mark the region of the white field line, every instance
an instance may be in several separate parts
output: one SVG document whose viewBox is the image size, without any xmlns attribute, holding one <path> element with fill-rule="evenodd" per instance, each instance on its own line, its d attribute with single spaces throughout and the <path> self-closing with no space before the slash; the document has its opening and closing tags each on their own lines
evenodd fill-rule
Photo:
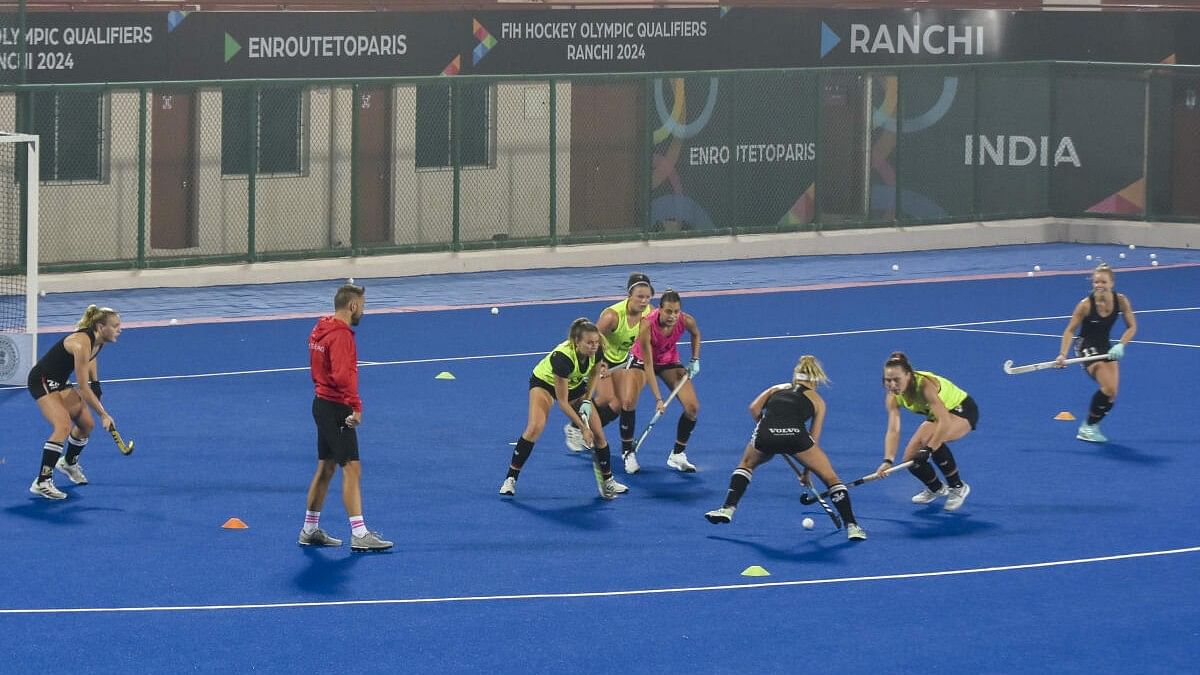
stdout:
<svg viewBox="0 0 1200 675">
<path fill-rule="evenodd" d="M 207 605 L 180 605 L 125 607 L 27 608 L 0 608 L 0 615 L 166 612 L 266 609 L 359 606 L 442 604 L 448 603 L 576 599 L 729 591 L 915 579 L 995 573 L 1091 564 L 1107 562 L 1176 555 L 1200 552 L 1200 546 L 1183 548 L 1140 552 L 1065 560 L 948 570 L 848 577 L 703 586 L 606 591 L 411 598 Z"/>
</svg>

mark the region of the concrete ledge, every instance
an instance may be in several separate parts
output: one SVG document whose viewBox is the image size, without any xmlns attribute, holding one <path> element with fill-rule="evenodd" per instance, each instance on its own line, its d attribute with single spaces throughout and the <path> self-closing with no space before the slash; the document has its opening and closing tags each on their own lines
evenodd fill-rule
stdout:
<svg viewBox="0 0 1200 675">
<path fill-rule="evenodd" d="M 41 275 L 40 288 L 53 293 L 118 289 L 272 283 L 352 278 L 361 279 L 491 271 L 743 259 L 809 255 L 859 254 L 1061 242 L 1096 243 L 1121 243 L 1174 248 L 1200 248 L 1200 224 L 1040 218 L 1031 219 L 905 227 L 853 229 L 777 234 L 761 234 L 520 249 L 430 253 L 138 270 L 123 270 Z"/>
</svg>

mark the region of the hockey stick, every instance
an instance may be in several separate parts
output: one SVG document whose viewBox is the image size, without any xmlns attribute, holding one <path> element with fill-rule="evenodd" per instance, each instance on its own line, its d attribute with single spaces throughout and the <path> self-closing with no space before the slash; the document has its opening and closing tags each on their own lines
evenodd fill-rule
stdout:
<svg viewBox="0 0 1200 675">
<path fill-rule="evenodd" d="M 635 444 L 634 451 L 636 453 L 644 442 L 652 429 L 663 415 L 667 407 L 675 398 L 684 385 L 690 380 L 690 376 L 685 373 L 664 404 L 662 412 L 656 412 L 643 432 Z"/>
<path fill-rule="evenodd" d="M 810 491 L 822 508 L 831 519 L 838 530 L 842 529 L 842 522 L 840 518 L 810 484 L 805 482 L 801 468 L 797 465 L 796 461 L 791 455 L 784 453 L 780 453 L 795 473 L 801 484 L 805 489 L 801 496 L 801 503 L 811 503 L 811 501 L 805 502 L 804 498 L 810 496 Z"/>
<path fill-rule="evenodd" d="M 1023 374 L 1057 367 L 1055 361 L 1050 361 L 1018 366 L 1014 366 L 1012 360 L 1007 360 L 1003 365 L 1004 372 L 1010 375 Z M 1089 356 L 1067 359 L 1063 361 L 1063 366 L 1109 359 L 1108 354 L 1098 354 Z"/>
<path fill-rule="evenodd" d="M 134 450 L 134 440 L 130 439 L 128 443 L 122 438 L 114 424 L 109 431 L 120 452 L 124 455 L 130 455 Z"/>
<path fill-rule="evenodd" d="M 864 476 L 849 483 L 844 483 L 847 488 L 859 486 L 865 483 L 879 480 L 877 474 L 873 473 Z M 913 459 L 894 466 L 885 471 L 883 475 L 887 476 L 900 470 L 907 469 L 914 464 Z M 806 505 L 811 504 L 814 500 L 812 496 L 806 493 L 801 496 L 801 502 Z M 826 497 L 830 494 L 827 490 L 818 495 L 818 497 Z"/>
<path fill-rule="evenodd" d="M 584 429 L 588 428 L 594 408 L 592 398 L 599 383 L 600 377 L 595 377 L 590 383 L 581 405 L 580 416 Z M 594 447 L 587 447 L 590 452 L 592 461 L 594 476 L 600 496 L 604 499 L 609 500 L 616 498 L 616 494 L 609 492 L 605 487 L 606 480 L 603 475 L 602 469 Z M 585 411 L 583 403 L 588 404 Z M 595 440 L 593 437 L 593 446 Z"/>
</svg>

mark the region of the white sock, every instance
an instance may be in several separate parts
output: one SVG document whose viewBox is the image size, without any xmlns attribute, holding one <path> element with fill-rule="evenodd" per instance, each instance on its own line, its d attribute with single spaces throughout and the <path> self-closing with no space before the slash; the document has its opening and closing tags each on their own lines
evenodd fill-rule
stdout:
<svg viewBox="0 0 1200 675">
<path fill-rule="evenodd" d="M 310 533 L 318 529 L 320 513 L 319 511 L 306 511 L 305 521 L 303 527 L 303 532 Z"/>
<path fill-rule="evenodd" d="M 366 528 L 364 519 L 362 515 L 352 515 L 349 519 L 352 530 L 352 536 L 358 537 L 362 537 L 369 533 L 367 528 Z"/>
</svg>

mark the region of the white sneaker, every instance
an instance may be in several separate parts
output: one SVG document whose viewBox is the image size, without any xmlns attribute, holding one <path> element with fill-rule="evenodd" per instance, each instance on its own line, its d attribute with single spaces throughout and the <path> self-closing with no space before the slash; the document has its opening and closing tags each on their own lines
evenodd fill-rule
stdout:
<svg viewBox="0 0 1200 675">
<path fill-rule="evenodd" d="M 55 468 L 64 474 L 76 485 L 84 485 L 88 484 L 88 480 L 82 469 L 81 464 L 77 463 L 73 465 L 67 463 L 64 457 L 60 457 L 56 463 Z"/>
<path fill-rule="evenodd" d="M 731 522 L 736 507 L 723 506 L 710 511 L 705 514 L 706 519 L 711 523 L 716 524 L 726 524 Z"/>
<path fill-rule="evenodd" d="M 43 480 L 35 479 L 29 489 L 31 493 L 40 495 L 48 499 L 57 500 L 67 499 L 67 494 L 57 489 L 52 478 L 48 478 Z"/>
<path fill-rule="evenodd" d="M 564 426 L 565 442 L 567 448 L 573 452 L 581 452 L 584 448 L 582 432 L 572 424 L 570 423 Z"/>
<path fill-rule="evenodd" d="M 949 488 L 947 500 L 943 508 L 948 511 L 955 511 L 960 508 L 970 492 L 970 485 L 965 482 L 958 488 Z"/>
<path fill-rule="evenodd" d="M 500 495 L 512 496 L 515 495 L 515 489 L 516 479 L 512 477 L 507 477 L 503 482 L 499 490 Z"/>
<path fill-rule="evenodd" d="M 944 483 L 937 492 L 930 491 L 927 487 L 911 498 L 912 503 L 917 504 L 928 504 L 940 497 L 948 496 L 949 489 Z"/>
<path fill-rule="evenodd" d="M 640 465 L 637 460 L 635 451 L 623 454 L 625 472 L 628 474 L 635 474 L 640 471 Z"/>
<path fill-rule="evenodd" d="M 681 472 L 689 473 L 696 472 L 696 467 L 688 461 L 686 452 L 670 454 L 667 461 L 668 466 Z"/>
<path fill-rule="evenodd" d="M 867 540 L 867 535 L 864 529 L 859 524 L 854 523 L 846 525 L 847 535 L 848 540 L 855 541 Z"/>
<path fill-rule="evenodd" d="M 1095 443 L 1106 443 L 1108 439 L 1101 433 L 1098 425 L 1091 425 L 1084 423 L 1079 428 L 1077 432 L 1077 439 Z"/>
<path fill-rule="evenodd" d="M 613 478 L 610 477 L 604 481 L 604 490 L 613 494 L 623 494 L 629 491 L 628 487 L 618 482 Z"/>
</svg>

